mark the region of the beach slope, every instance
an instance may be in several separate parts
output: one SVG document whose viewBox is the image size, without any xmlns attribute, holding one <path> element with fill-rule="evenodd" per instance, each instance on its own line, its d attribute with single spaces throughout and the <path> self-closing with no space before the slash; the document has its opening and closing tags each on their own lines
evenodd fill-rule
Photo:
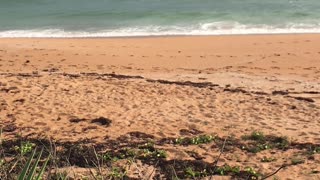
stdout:
<svg viewBox="0 0 320 180">
<path fill-rule="evenodd" d="M 261 178 L 281 168 L 275 176 L 293 179 L 319 179 L 320 146 L 320 34 L 303 34 L 298 35 L 191 36 L 171 37 L 111 38 L 74 39 L 18 38 L 0 39 L 0 119 L 3 140 L 15 144 L 18 137 L 26 138 L 35 143 L 40 139 L 50 139 L 62 147 L 66 144 L 78 144 L 94 146 L 101 152 L 111 151 L 116 153 L 129 147 L 137 151 L 136 166 L 127 169 L 127 175 L 132 178 L 156 177 L 167 178 L 175 174 L 181 178 L 187 178 L 186 168 L 190 167 L 199 172 L 209 166 L 215 172 L 218 166 L 228 165 L 242 168 L 239 176 L 227 173 L 228 177 L 240 178 L 244 175 L 255 177 L 254 173 L 246 168 L 253 168 Z M 146 162 L 138 149 L 147 149 L 156 154 L 152 161 Z M 86 161 L 71 161 L 70 165 L 79 166 Z M 152 141 L 153 149 L 143 145 Z M 173 167 L 175 172 L 167 167 Z M 173 164 L 179 162 L 181 166 Z"/>
</svg>

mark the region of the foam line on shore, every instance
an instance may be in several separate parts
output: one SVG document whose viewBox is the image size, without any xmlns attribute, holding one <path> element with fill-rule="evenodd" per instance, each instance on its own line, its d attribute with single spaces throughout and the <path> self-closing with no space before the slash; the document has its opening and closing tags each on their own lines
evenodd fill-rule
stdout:
<svg viewBox="0 0 320 180">
<path fill-rule="evenodd" d="M 158 26 L 133 27 L 114 29 L 86 30 L 77 30 L 53 29 L 44 29 L 14 30 L 10 30 L 0 31 L 0 37 L 5 38 L 7 37 L 12 38 L 58 38 L 70 38 L 103 37 L 127 37 L 150 36 L 162 36 L 197 35 L 238 35 L 261 34 L 290 34 L 313 33 L 320 33 L 320 26 L 316 25 L 298 24 L 293 24 L 280 27 L 265 25 L 253 26 L 236 23 L 214 22 L 216 23 L 205 23 L 198 25 L 189 27 L 177 26 L 164 27 Z"/>
</svg>

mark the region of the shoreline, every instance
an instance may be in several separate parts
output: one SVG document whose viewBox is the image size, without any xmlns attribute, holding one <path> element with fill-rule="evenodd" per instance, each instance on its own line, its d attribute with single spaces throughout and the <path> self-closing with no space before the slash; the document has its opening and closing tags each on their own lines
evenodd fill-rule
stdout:
<svg viewBox="0 0 320 180">
<path fill-rule="evenodd" d="M 124 36 L 101 36 L 94 37 L 96 36 L 80 37 L 30 37 L 0 37 L 0 39 L 138 39 L 159 38 L 167 38 L 188 37 L 224 37 L 228 36 L 232 37 L 243 36 L 293 36 L 314 35 L 319 35 L 320 33 L 320 32 L 313 32 L 307 33 L 303 32 L 299 33 L 300 32 L 296 33 L 262 33 L 242 34 L 213 34 L 193 35 L 188 34 L 184 35 L 185 34 L 177 35 L 150 35 Z"/>
</svg>

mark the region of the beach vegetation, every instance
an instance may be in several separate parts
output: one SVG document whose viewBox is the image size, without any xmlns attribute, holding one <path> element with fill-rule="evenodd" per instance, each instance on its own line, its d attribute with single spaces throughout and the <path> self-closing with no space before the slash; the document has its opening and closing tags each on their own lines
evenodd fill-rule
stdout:
<svg viewBox="0 0 320 180">
<path fill-rule="evenodd" d="M 155 149 L 156 150 L 144 149 L 140 149 L 142 150 L 138 151 L 138 157 L 143 158 L 166 158 L 167 156 L 167 154 L 165 150 Z"/>
<path fill-rule="evenodd" d="M 242 136 L 242 139 L 247 140 L 251 140 L 260 142 L 265 141 L 265 136 L 263 132 L 258 131 L 254 131 L 249 135 Z"/>
<path fill-rule="evenodd" d="M 272 157 L 268 157 L 264 156 L 261 160 L 261 162 L 271 162 L 276 161 L 276 158 Z"/>
<path fill-rule="evenodd" d="M 43 150 L 42 148 L 36 159 L 32 164 L 32 162 L 37 150 L 36 151 L 36 147 L 30 156 L 27 162 L 24 166 L 20 174 L 19 175 L 18 180 L 41 180 L 46 167 L 48 162 L 50 158 L 48 156 L 46 159 L 42 166 L 43 167 L 38 166 L 39 163 L 42 155 L 43 154 Z"/>
<path fill-rule="evenodd" d="M 261 173 L 257 172 L 253 167 L 248 167 L 242 168 L 238 166 L 231 166 L 227 164 L 224 164 L 226 165 L 213 167 L 202 168 L 191 166 L 185 168 L 183 176 L 180 178 L 194 178 L 192 179 L 206 177 L 214 175 L 226 176 L 226 175 L 234 177 L 244 177 L 247 179 L 257 179 L 262 176 Z"/>
<path fill-rule="evenodd" d="M 224 175 L 231 174 L 236 175 L 240 173 L 240 167 L 238 166 L 233 166 L 233 167 L 229 165 L 225 164 L 227 165 L 224 165 L 220 167 L 216 168 L 215 173 L 215 174 Z"/>
<path fill-rule="evenodd" d="M 155 159 L 162 158 L 166 158 L 167 156 L 167 152 L 164 150 L 155 148 L 153 143 L 146 143 L 142 145 L 141 145 L 137 148 L 125 148 L 120 150 L 116 152 L 105 152 L 101 157 L 104 161 L 109 162 L 115 162 L 121 159 L 127 159 L 131 160 L 138 159 L 147 159 L 151 158 Z"/>
<path fill-rule="evenodd" d="M 29 139 L 23 138 L 12 140 L 4 140 L 0 138 L 0 179 L 16 179 L 19 177 L 33 177 L 35 180 L 39 175 L 45 179 L 69 179 L 74 177 L 71 172 L 62 171 L 66 167 L 79 167 L 88 169 L 88 173 L 82 174 L 76 178 L 101 179 L 105 178 L 114 179 L 120 179 L 129 177 L 131 166 L 138 167 L 136 163 L 150 166 L 156 169 L 155 174 L 160 173 L 163 177 L 179 179 L 210 177 L 214 175 L 229 176 L 236 178 L 258 179 L 263 175 L 253 167 L 245 167 L 241 166 L 242 161 L 238 159 L 239 166 L 231 166 L 226 160 L 224 165 L 218 165 L 221 155 L 218 155 L 215 161 L 211 162 L 207 162 L 203 159 L 207 155 L 203 153 L 198 154 L 196 150 L 189 151 L 184 149 L 185 155 L 191 158 L 187 160 L 179 159 L 169 159 L 167 150 L 163 148 L 171 145 L 197 145 L 204 144 L 201 146 L 192 146 L 195 148 L 218 148 L 223 157 L 225 152 L 228 155 L 235 151 L 243 150 L 243 153 L 252 152 L 257 152 L 272 149 L 278 152 L 286 151 L 287 149 L 306 150 L 307 152 L 318 153 L 319 149 L 317 144 L 290 143 L 287 137 L 268 135 L 258 132 L 253 132 L 246 136 L 246 138 L 234 136 L 225 138 L 209 135 L 199 135 L 192 137 L 187 137 L 160 139 L 140 136 L 133 140 L 129 140 L 121 138 L 115 140 L 111 143 L 91 145 L 85 143 L 88 141 L 72 143 L 53 142 L 45 139 Z M 295 165 L 304 163 L 304 159 L 307 159 L 309 154 L 302 154 L 298 157 L 290 157 L 291 163 L 288 165 Z M 267 155 L 259 159 L 261 163 L 273 162 L 277 159 Z M 173 146 L 176 148 L 186 148 L 184 147 Z"/>
<path fill-rule="evenodd" d="M 244 169 L 244 173 L 245 172 L 249 175 L 250 179 L 255 180 L 253 179 L 257 179 L 262 175 L 256 171 L 253 167 L 247 167 Z"/>
<path fill-rule="evenodd" d="M 270 136 L 269 140 L 275 148 L 283 150 L 287 149 L 290 145 L 290 140 L 289 142 L 288 137 L 284 136 L 278 136 L 280 137 L 274 136 Z"/>
<path fill-rule="evenodd" d="M 20 145 L 21 146 L 15 146 L 15 150 L 18 151 L 21 156 L 23 156 L 28 153 L 30 153 L 35 146 L 35 144 L 28 141 L 22 141 Z"/>
<path fill-rule="evenodd" d="M 104 160 L 106 162 L 111 162 L 109 161 L 114 162 L 115 162 L 119 160 L 119 158 L 115 156 L 113 156 L 108 152 L 105 153 L 101 155 L 102 160 Z"/>
<path fill-rule="evenodd" d="M 211 135 L 198 135 L 200 136 L 192 137 L 182 137 L 175 139 L 174 143 L 176 144 L 183 145 L 193 145 L 206 144 L 211 142 L 215 140 L 215 136 Z"/>
<path fill-rule="evenodd" d="M 257 153 L 266 150 L 273 149 L 286 150 L 290 146 L 290 142 L 287 137 L 283 136 L 265 135 L 261 132 L 257 131 L 253 131 L 250 135 L 246 135 L 242 136 L 242 140 L 243 140 L 247 143 L 243 143 L 241 147 L 241 149 L 245 150 L 252 153 Z"/>
<path fill-rule="evenodd" d="M 244 146 L 241 148 L 249 152 L 253 153 L 257 153 L 261 151 L 266 150 L 271 148 L 270 145 L 266 144 L 250 144 L 252 145 Z"/>
<path fill-rule="evenodd" d="M 126 175 L 127 172 L 123 169 L 118 167 L 113 167 L 108 175 L 109 178 L 112 179 L 123 179 Z"/>
<path fill-rule="evenodd" d="M 204 177 L 208 176 L 208 174 L 206 170 L 207 169 L 203 169 L 202 171 L 193 170 L 195 169 L 191 167 L 187 167 L 185 170 L 185 177 L 188 178 L 195 178 Z"/>
</svg>

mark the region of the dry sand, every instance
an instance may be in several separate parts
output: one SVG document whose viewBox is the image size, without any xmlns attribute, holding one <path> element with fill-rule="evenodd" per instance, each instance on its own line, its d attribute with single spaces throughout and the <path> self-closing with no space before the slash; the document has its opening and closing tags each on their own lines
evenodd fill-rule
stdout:
<svg viewBox="0 0 320 180">
<path fill-rule="evenodd" d="M 291 142 L 298 144 L 308 144 L 314 147 L 320 147 L 320 35 L 315 34 L 307 35 L 273 35 L 227 36 L 130 38 L 64 39 L 0 39 L 0 118 L 4 139 L 13 139 L 18 133 L 24 137 L 49 137 L 60 142 L 75 142 L 87 139 L 96 144 L 123 137 L 129 137 L 131 132 L 142 132 L 157 140 L 180 137 L 197 134 L 212 134 L 222 137 L 232 136 L 239 139 L 255 130 L 275 136 L 287 136 Z M 320 171 L 320 155 L 315 153 L 311 158 L 303 155 L 303 148 L 291 148 L 285 151 L 269 150 L 257 153 L 247 153 L 236 147 L 232 152 L 223 154 L 219 162 L 243 167 L 251 166 L 263 173 L 267 174 L 276 170 L 283 164 L 297 157 L 304 159 L 304 163 L 282 169 L 277 175 L 281 179 L 320 179 L 320 174 L 310 172 Z M 219 154 L 219 148 L 211 145 L 202 145 L 182 146 L 163 144 L 158 146 L 168 152 L 167 159 L 192 160 L 196 159 L 187 152 L 194 151 L 205 162 L 213 162 Z M 264 163 L 259 162 L 264 155 L 277 158 L 274 162 Z M 110 126 L 103 121 L 91 122 L 100 116 L 111 120 Z"/>
</svg>

